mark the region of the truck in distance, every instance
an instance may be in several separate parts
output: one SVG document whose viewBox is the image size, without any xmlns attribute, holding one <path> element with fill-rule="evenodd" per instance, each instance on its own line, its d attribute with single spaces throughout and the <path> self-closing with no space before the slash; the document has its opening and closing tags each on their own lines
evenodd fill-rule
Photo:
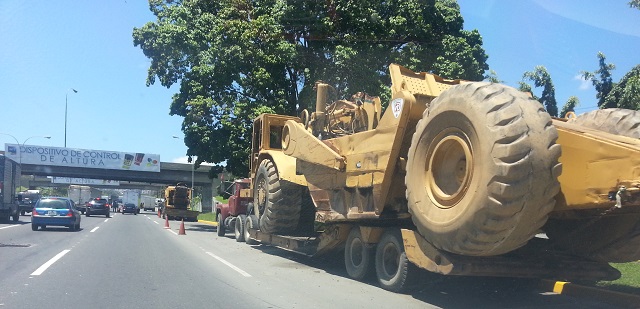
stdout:
<svg viewBox="0 0 640 309">
<path fill-rule="evenodd" d="M 197 217 L 200 212 L 191 209 L 190 205 L 192 190 L 183 183 L 179 183 L 174 186 L 166 186 L 164 193 L 164 204 L 161 211 L 161 217 L 170 220 L 181 220 L 194 222 L 198 221 Z"/>
<path fill-rule="evenodd" d="M 19 198 L 16 194 L 16 190 L 18 185 L 18 180 L 21 175 L 20 165 L 18 163 L 3 155 L 0 155 L 0 220 L 7 221 L 11 218 L 15 222 L 19 221 L 20 212 L 19 209 Z"/>
</svg>

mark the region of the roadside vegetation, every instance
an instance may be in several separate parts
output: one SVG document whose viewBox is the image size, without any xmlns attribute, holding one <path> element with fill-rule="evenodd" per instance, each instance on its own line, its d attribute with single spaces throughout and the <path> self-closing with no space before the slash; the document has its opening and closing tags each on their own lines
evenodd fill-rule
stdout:
<svg viewBox="0 0 640 309">
<path fill-rule="evenodd" d="M 198 217 L 199 222 L 200 220 L 216 222 L 216 218 L 215 211 L 207 213 L 201 213 Z M 217 202 L 222 203 L 227 203 L 229 199 L 225 199 L 221 196 L 215 196 L 214 198 Z"/>
<path fill-rule="evenodd" d="M 629 293 L 633 294 L 640 295 L 640 260 L 635 262 L 625 263 L 611 263 L 612 266 L 620 271 L 622 275 L 620 279 L 613 281 L 602 281 L 597 283 L 596 286 L 608 289 L 625 293 Z"/>
</svg>

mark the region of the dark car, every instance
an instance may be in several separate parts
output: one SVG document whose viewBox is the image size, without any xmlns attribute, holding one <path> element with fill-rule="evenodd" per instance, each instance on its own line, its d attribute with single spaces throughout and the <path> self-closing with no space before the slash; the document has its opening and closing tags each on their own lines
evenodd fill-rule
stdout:
<svg viewBox="0 0 640 309">
<path fill-rule="evenodd" d="M 47 226 L 64 226 L 68 227 L 73 231 L 80 230 L 81 214 L 75 207 L 74 203 L 71 199 L 63 197 L 45 197 L 39 199 L 36 203 L 31 214 L 32 230 L 37 231 L 39 227 L 43 229 Z"/>
<path fill-rule="evenodd" d="M 136 216 L 138 212 L 138 208 L 135 204 L 131 203 L 125 203 L 121 209 L 122 214 L 127 213 L 132 213 Z"/>
<path fill-rule="evenodd" d="M 88 217 L 92 215 L 98 214 L 99 215 L 105 215 L 108 219 L 110 216 L 110 205 L 107 200 L 108 199 L 99 198 L 95 198 L 87 204 L 86 210 L 86 214 L 84 214 Z"/>
</svg>

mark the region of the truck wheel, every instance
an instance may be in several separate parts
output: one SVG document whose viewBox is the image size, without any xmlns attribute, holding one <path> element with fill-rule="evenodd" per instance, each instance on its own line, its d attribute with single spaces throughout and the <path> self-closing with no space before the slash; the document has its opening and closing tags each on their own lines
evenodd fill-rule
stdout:
<svg viewBox="0 0 640 309">
<path fill-rule="evenodd" d="M 258 220 L 256 216 L 254 215 L 247 215 L 245 219 L 245 234 L 244 238 L 246 243 L 250 245 L 254 245 L 258 244 L 258 242 L 250 237 L 250 229 L 255 229 L 258 225 Z"/>
<path fill-rule="evenodd" d="M 20 215 L 25 215 L 25 211 L 23 210 L 21 210 L 20 213 Z"/>
<path fill-rule="evenodd" d="M 257 170 L 254 197 L 254 213 L 258 214 L 260 230 L 266 233 L 286 233 L 294 231 L 297 227 L 300 216 L 302 192 L 304 191 L 302 187 L 280 179 L 277 171 L 273 163 L 269 160 L 263 160 L 260 164 Z"/>
<path fill-rule="evenodd" d="M 17 211 L 16 210 L 15 214 L 12 215 L 12 221 L 14 222 L 18 222 L 20 217 L 20 213 Z"/>
<path fill-rule="evenodd" d="M 399 230 L 388 230 L 382 236 L 376 247 L 375 256 L 375 266 L 377 278 L 380 285 L 383 289 L 395 292 L 400 292 L 408 288 L 411 282 L 417 275 L 418 268 L 411 264 L 407 259 L 402 240 L 401 234 Z"/>
<path fill-rule="evenodd" d="M 217 213 L 216 217 L 217 219 L 217 235 L 220 236 L 224 236 L 225 234 L 225 230 L 224 221 L 221 213 Z"/>
<path fill-rule="evenodd" d="M 348 275 L 355 280 L 363 280 L 370 272 L 373 264 L 372 262 L 374 251 L 373 246 L 367 244 L 363 241 L 360 228 L 356 226 L 351 229 L 351 230 L 346 241 L 344 251 L 345 265 Z"/>
<path fill-rule="evenodd" d="M 599 130 L 618 135 L 634 138 L 640 138 L 640 111 L 617 108 L 611 108 L 596 110 L 579 115 L 575 118 L 570 119 L 569 122 L 590 128 Z"/>
<path fill-rule="evenodd" d="M 461 84 L 450 88 L 432 102 L 417 125 L 408 154 L 405 182 L 409 211 L 419 233 L 437 248 L 461 255 L 488 256 L 503 254 L 525 245 L 544 224 L 555 204 L 554 198 L 560 188 L 557 178 L 561 172 L 561 165 L 558 161 L 561 151 L 556 142 L 558 135 L 550 117 L 541 104 L 518 90 L 499 84 L 477 82 Z"/>
<path fill-rule="evenodd" d="M 244 242 L 245 240 L 245 224 L 246 216 L 242 214 L 236 218 L 234 226 L 234 230 L 235 238 L 237 242 Z"/>
</svg>

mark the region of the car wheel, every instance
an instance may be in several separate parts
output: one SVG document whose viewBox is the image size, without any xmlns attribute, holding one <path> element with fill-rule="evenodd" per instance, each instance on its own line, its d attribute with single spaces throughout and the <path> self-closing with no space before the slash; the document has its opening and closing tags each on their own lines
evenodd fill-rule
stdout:
<svg viewBox="0 0 640 309">
<path fill-rule="evenodd" d="M 110 218 L 110 214 L 108 212 L 105 216 L 106 218 Z"/>
<path fill-rule="evenodd" d="M 32 231 L 36 231 L 38 230 L 38 226 L 37 224 L 33 224 L 31 225 Z"/>
<path fill-rule="evenodd" d="M 90 214 L 88 212 L 84 215 L 87 217 L 90 217 Z"/>
<path fill-rule="evenodd" d="M 72 230 L 72 232 L 76 230 L 76 226 L 77 225 L 73 224 L 69 226 L 68 226 L 70 230 L 71 232 Z"/>
<path fill-rule="evenodd" d="M 25 215 L 25 211 L 23 210 L 21 210 L 20 213 L 21 215 Z"/>
</svg>

